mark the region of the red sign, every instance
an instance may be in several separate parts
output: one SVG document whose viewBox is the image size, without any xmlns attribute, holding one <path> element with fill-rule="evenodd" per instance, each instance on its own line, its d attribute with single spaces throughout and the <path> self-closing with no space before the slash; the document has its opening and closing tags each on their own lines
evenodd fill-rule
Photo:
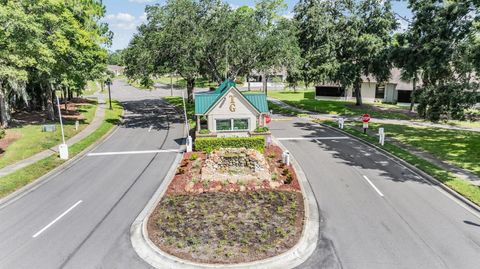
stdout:
<svg viewBox="0 0 480 269">
<path fill-rule="evenodd" d="M 265 119 L 265 120 L 268 125 L 271 121 L 271 117 L 267 115 L 266 114 Z"/>
<path fill-rule="evenodd" d="M 369 114 L 364 114 L 362 117 L 362 121 L 366 123 L 368 123 L 370 120 L 371 119 Z"/>
</svg>

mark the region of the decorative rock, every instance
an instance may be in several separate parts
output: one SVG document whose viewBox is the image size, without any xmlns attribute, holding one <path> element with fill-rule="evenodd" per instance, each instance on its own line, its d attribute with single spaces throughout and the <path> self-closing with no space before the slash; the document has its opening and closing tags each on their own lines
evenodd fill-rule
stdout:
<svg viewBox="0 0 480 269">
<path fill-rule="evenodd" d="M 244 186 L 240 186 L 240 191 L 242 192 L 246 190 L 246 187 Z"/>
</svg>

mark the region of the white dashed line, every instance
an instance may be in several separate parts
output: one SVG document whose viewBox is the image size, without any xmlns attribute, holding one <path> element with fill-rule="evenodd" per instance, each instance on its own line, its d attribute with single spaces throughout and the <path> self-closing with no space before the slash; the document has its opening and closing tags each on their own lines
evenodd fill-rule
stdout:
<svg viewBox="0 0 480 269">
<path fill-rule="evenodd" d="M 31 237 L 35 238 L 38 236 L 50 227 L 67 214 L 77 206 L 81 203 L 82 203 L 82 200 L 80 200 L 77 202 L 63 213 L 47 225 Z"/>
<path fill-rule="evenodd" d="M 384 197 L 383 193 L 373 184 L 367 176 L 363 175 L 363 177 L 374 189 L 381 197 Z"/>
</svg>

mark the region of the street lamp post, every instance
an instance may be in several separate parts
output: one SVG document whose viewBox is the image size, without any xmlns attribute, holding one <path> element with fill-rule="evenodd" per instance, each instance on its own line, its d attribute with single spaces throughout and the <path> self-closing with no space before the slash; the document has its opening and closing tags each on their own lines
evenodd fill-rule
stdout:
<svg viewBox="0 0 480 269">
<path fill-rule="evenodd" d="M 108 87 L 109 97 L 109 107 L 111 111 L 112 109 L 111 94 L 111 88 L 110 86 L 112 85 L 112 81 L 111 78 L 106 78 L 108 79 L 104 82 L 106 83 Z"/>
</svg>

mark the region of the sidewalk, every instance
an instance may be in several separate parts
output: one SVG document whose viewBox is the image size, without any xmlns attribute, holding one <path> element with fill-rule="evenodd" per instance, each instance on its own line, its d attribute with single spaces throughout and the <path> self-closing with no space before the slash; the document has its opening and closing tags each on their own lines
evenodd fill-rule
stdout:
<svg viewBox="0 0 480 269">
<path fill-rule="evenodd" d="M 467 127 L 451 126 L 451 125 L 435 123 L 410 120 L 384 119 L 372 118 L 370 122 L 374 123 L 385 124 L 392 124 L 412 126 L 419 126 L 424 127 L 439 128 L 453 130 L 471 131 L 476 132 L 480 132 L 480 127 Z M 296 111 L 300 113 L 308 114 L 312 118 L 317 119 L 336 120 L 341 116 L 337 115 L 327 114 L 322 114 L 309 111 L 297 108 L 272 97 L 268 97 L 268 101 L 270 101 L 284 108 Z M 359 117 L 345 117 L 346 121 L 359 121 L 360 114 Z"/>
<path fill-rule="evenodd" d="M 90 124 L 80 132 L 66 141 L 66 144 L 70 146 L 76 143 L 85 138 L 95 131 L 102 123 L 105 115 L 105 101 L 99 98 L 97 107 L 94 118 Z M 0 169 L 0 178 L 14 172 L 27 166 L 50 156 L 58 152 L 58 145 L 56 146 L 38 153 L 20 161 Z"/>
</svg>

